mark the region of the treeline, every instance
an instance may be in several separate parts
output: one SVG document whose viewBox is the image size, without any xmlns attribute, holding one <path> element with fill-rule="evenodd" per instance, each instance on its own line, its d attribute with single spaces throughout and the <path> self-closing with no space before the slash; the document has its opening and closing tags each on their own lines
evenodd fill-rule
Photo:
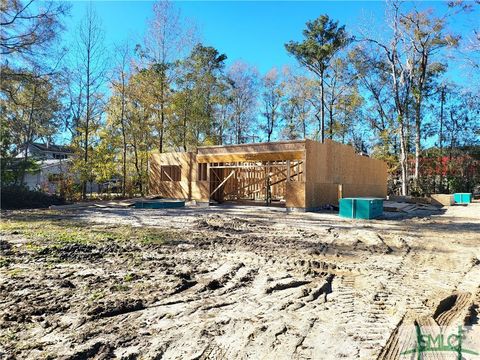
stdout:
<svg viewBox="0 0 480 360">
<path fill-rule="evenodd" d="M 82 22 L 77 29 L 75 42 L 64 49 L 60 40 L 68 7 L 59 2 L 41 3 L 8 0 L 2 4 L 1 62 L 2 183 L 22 183 L 26 172 L 33 164 L 26 151 L 20 160 L 12 158 L 28 144 L 40 139 L 65 138 L 75 151 L 71 172 L 77 176 L 69 182 L 79 184 L 77 191 L 86 197 L 87 182 L 104 182 L 115 178 L 122 179 L 122 194 L 146 193 L 148 184 L 148 158 L 151 151 L 190 151 L 201 145 L 226 144 L 309 138 L 322 141 L 326 138 L 353 145 L 357 151 L 385 160 L 391 171 L 390 192 L 421 195 L 447 191 L 471 191 L 480 181 L 480 112 L 478 79 L 480 44 L 479 29 L 471 28 L 471 37 L 463 38 L 449 30 L 449 23 L 460 20 L 467 12 L 478 10 L 475 3 L 451 2 L 443 15 L 417 8 L 411 3 L 389 2 L 386 6 L 385 28 L 351 31 L 326 15 L 322 15 L 306 24 L 301 41 L 285 43 L 285 51 L 297 60 L 299 67 L 280 66 L 262 74 L 253 66 L 243 62 L 236 62 L 227 66 L 227 55 L 217 49 L 201 42 L 194 23 L 183 17 L 173 4 L 164 1 L 155 3 L 147 31 L 142 42 L 124 42 L 107 51 L 101 23 L 92 5 L 88 5 Z M 458 82 L 449 81 L 451 73 L 472 72 L 472 77 L 458 76 Z"/>
</svg>

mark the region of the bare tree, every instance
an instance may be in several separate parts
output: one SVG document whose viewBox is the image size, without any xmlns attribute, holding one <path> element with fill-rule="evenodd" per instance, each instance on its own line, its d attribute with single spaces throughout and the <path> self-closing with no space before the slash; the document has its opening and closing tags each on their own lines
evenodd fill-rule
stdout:
<svg viewBox="0 0 480 360">
<path fill-rule="evenodd" d="M 398 134 L 400 145 L 400 159 L 399 159 L 401 174 L 401 191 L 402 195 L 406 195 L 408 190 L 408 131 L 409 109 L 413 75 L 412 61 L 407 57 L 411 52 L 411 44 L 406 42 L 401 31 L 401 20 L 402 16 L 399 2 L 391 2 L 389 10 L 388 19 L 391 30 L 391 39 L 384 41 L 367 35 L 364 39 L 375 46 L 370 51 L 374 51 L 380 50 L 383 55 L 383 59 L 390 78 L 390 88 L 392 93 L 396 115 L 396 121 L 398 125 Z"/>
<path fill-rule="evenodd" d="M 196 30 L 194 26 L 183 19 L 179 10 L 169 1 L 162 0 L 153 4 L 153 17 L 150 21 L 148 30 L 144 40 L 144 47 L 137 46 L 141 57 L 146 63 L 140 65 L 140 67 L 147 68 L 153 68 L 156 75 L 156 81 L 152 82 L 152 92 L 156 98 L 157 130 L 159 139 L 158 141 L 159 151 L 163 152 L 166 123 L 171 93 L 171 85 L 174 80 L 175 74 L 175 63 L 190 50 L 196 41 Z"/>
<path fill-rule="evenodd" d="M 130 73 L 131 51 L 128 42 L 115 47 L 116 59 L 116 63 L 113 71 L 113 75 L 111 81 L 111 85 L 115 93 L 120 99 L 120 108 L 119 121 L 121 130 L 122 144 L 122 173 L 123 177 L 122 186 L 122 196 L 125 197 L 126 191 L 127 169 L 127 146 L 128 142 L 127 137 L 126 112 L 128 97 L 128 82 Z"/>
<path fill-rule="evenodd" d="M 270 142 L 272 137 L 273 132 L 280 118 L 280 109 L 283 99 L 283 85 L 280 80 L 278 72 L 276 68 L 272 68 L 262 79 L 263 90 L 262 94 L 263 110 L 262 114 L 266 120 L 264 127 L 267 138 L 267 142 Z"/>
<path fill-rule="evenodd" d="M 238 144 L 245 142 L 248 130 L 254 120 L 255 108 L 257 104 L 258 88 L 258 73 L 256 69 L 242 62 L 236 62 L 228 69 L 227 76 L 231 86 L 228 95 L 230 102 L 230 117 L 234 138 L 234 142 Z"/>
<path fill-rule="evenodd" d="M 285 100 L 282 106 L 282 116 L 286 122 L 284 130 L 285 136 L 290 139 L 294 139 L 299 137 L 304 139 L 307 137 L 308 131 L 311 121 L 313 106 L 316 102 L 314 98 L 315 88 L 313 85 L 314 81 L 301 74 L 294 73 L 290 68 L 286 67 L 283 70 L 285 87 L 284 85 Z"/>
<path fill-rule="evenodd" d="M 50 48 L 51 43 L 58 37 L 59 32 L 63 29 L 62 18 L 67 12 L 69 8 L 68 4 L 54 1 L 46 1 L 42 2 L 42 6 L 35 6 L 39 1 L 30 0 L 26 1 L 18 0 L 3 0 L 0 6 L 1 15 L 0 20 L 0 53 L 2 57 L 8 55 L 19 55 L 32 60 L 32 56 L 36 56 L 41 54 L 45 54 Z"/>
<path fill-rule="evenodd" d="M 425 100 L 429 95 L 429 86 L 435 76 L 442 74 L 446 70 L 446 65 L 436 56 L 442 48 L 457 46 L 459 37 L 445 33 L 446 21 L 446 17 L 435 17 L 431 10 L 419 12 L 416 8 L 413 11 L 401 16 L 402 33 L 405 41 L 411 44 L 411 53 L 409 57 L 413 68 L 412 72 L 413 98 L 415 113 L 415 165 L 414 176 L 415 182 L 418 182 L 419 174 L 419 163 L 421 148 L 421 141 L 423 125 L 423 121 L 422 106 Z"/>
<path fill-rule="evenodd" d="M 106 66 L 105 48 L 103 43 L 104 35 L 100 21 L 91 4 L 86 7 L 86 14 L 78 29 L 78 34 L 75 51 L 73 52 L 74 60 L 74 67 L 72 80 L 71 99 L 72 122 L 69 124 L 73 134 L 83 150 L 83 165 L 81 166 L 82 182 L 82 197 L 86 199 L 87 180 L 91 180 L 92 173 L 89 161 L 90 141 L 90 133 L 97 127 L 102 115 L 103 104 L 103 96 L 102 91 L 105 84 Z"/>
<path fill-rule="evenodd" d="M 5 0 L 0 3 L 0 91 L 9 101 L 18 102 L 16 96 L 21 88 L 15 85 L 27 81 L 34 84 L 59 75 L 58 66 L 65 52 L 59 46 L 60 33 L 64 30 L 63 17 L 68 13 L 69 4 L 52 1 L 45 1 L 39 6 L 39 1 Z"/>
</svg>

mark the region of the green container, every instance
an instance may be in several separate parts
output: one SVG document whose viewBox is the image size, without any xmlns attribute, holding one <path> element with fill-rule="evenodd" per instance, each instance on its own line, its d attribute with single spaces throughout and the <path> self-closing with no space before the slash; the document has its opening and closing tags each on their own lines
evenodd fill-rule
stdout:
<svg viewBox="0 0 480 360">
<path fill-rule="evenodd" d="M 454 202 L 460 204 L 466 204 L 471 203 L 472 199 L 472 194 L 470 193 L 454 193 Z"/>
<path fill-rule="evenodd" d="M 135 208 L 154 209 L 158 209 L 175 208 L 184 207 L 185 205 L 185 201 L 181 200 L 180 200 L 161 199 L 163 200 L 153 200 L 139 201 L 135 202 Z"/>
<path fill-rule="evenodd" d="M 340 206 L 339 216 L 347 218 L 364 219 L 373 219 L 377 218 L 383 214 L 383 199 L 379 198 L 344 198 L 339 200 Z"/>
</svg>

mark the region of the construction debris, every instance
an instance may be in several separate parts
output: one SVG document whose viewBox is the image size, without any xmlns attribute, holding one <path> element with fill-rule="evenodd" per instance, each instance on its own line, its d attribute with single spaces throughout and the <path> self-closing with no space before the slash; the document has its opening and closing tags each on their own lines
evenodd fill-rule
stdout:
<svg viewBox="0 0 480 360">
<path fill-rule="evenodd" d="M 426 204 L 418 203 L 401 202 L 389 201 L 384 201 L 383 207 L 384 211 L 391 212 L 398 212 L 411 213 L 415 211 L 421 210 L 434 211 L 440 211 L 440 209 L 436 206 Z"/>
<path fill-rule="evenodd" d="M 81 202 L 73 204 L 65 205 L 53 205 L 48 208 L 54 210 L 72 210 L 97 207 L 98 208 L 125 208 L 134 206 L 136 201 L 146 200 L 138 197 L 138 199 L 133 199 L 113 201 L 108 200 L 104 201 Z"/>
</svg>

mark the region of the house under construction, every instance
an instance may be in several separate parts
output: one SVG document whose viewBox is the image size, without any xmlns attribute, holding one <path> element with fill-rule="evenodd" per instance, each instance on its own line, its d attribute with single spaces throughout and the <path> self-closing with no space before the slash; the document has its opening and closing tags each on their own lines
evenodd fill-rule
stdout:
<svg viewBox="0 0 480 360">
<path fill-rule="evenodd" d="M 280 142 L 200 147 L 194 152 L 153 153 L 150 159 L 150 193 L 166 197 L 218 203 L 229 202 L 248 204 L 277 204 L 291 209 L 314 210 L 326 204 L 338 204 L 339 198 L 364 196 L 375 197 L 385 197 L 387 193 L 387 166 L 383 161 L 356 154 L 352 147 L 328 140 L 324 143 L 310 140 L 297 140 Z"/>
</svg>

